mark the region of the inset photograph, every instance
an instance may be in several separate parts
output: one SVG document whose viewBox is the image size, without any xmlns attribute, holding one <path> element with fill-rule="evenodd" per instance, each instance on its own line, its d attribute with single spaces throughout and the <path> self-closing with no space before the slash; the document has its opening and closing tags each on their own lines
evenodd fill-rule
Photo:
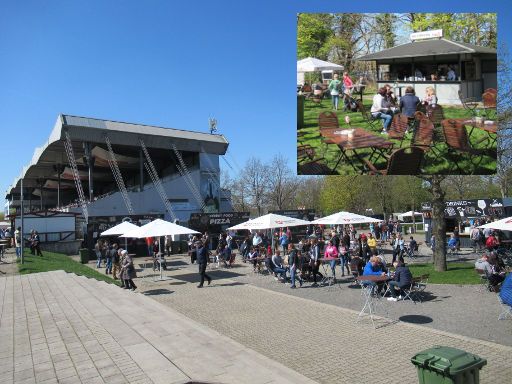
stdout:
<svg viewBox="0 0 512 384">
<path fill-rule="evenodd" d="M 342 13 L 322 14 L 298 13 L 297 40 L 297 171 L 299 175 L 348 175 L 352 174 L 385 175 L 432 175 L 436 174 L 485 175 L 496 173 L 497 161 L 498 129 L 496 108 L 497 102 L 497 13 L 412 13 L 356 14 Z"/>
</svg>

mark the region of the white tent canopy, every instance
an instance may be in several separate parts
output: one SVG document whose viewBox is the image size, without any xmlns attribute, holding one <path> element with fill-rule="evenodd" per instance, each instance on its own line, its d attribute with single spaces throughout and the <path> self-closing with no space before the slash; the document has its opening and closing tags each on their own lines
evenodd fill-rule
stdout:
<svg viewBox="0 0 512 384">
<path fill-rule="evenodd" d="M 327 70 L 337 70 L 341 71 L 345 68 L 343 66 L 318 59 L 313 57 L 309 57 L 304 59 L 297 61 L 297 72 L 315 72 Z"/>
<path fill-rule="evenodd" d="M 376 219 L 369 217 L 348 212 L 342 211 L 337 213 L 321 218 L 310 223 L 314 224 L 325 225 L 350 224 L 373 223 L 377 223 L 383 220 Z"/>
<path fill-rule="evenodd" d="M 157 237 L 171 235 L 192 234 L 196 234 L 200 232 L 160 219 L 157 219 L 141 227 L 138 227 L 123 234 L 121 237 L 139 238 L 150 237 Z"/>
<path fill-rule="evenodd" d="M 285 216 L 274 214 L 269 214 L 256 218 L 229 228 L 229 230 L 238 230 L 245 229 L 249 230 L 256 229 L 271 229 L 276 228 L 298 226 L 307 225 L 311 224 L 311 222 L 299 219 L 292 218 Z"/>
<path fill-rule="evenodd" d="M 126 221 L 125 221 L 101 233 L 100 236 L 112 236 L 121 235 L 133 230 L 139 228 L 138 226 Z"/>
<path fill-rule="evenodd" d="M 400 220 L 404 218 L 405 217 L 410 217 L 422 215 L 422 214 L 423 213 L 419 212 L 407 211 L 409 212 L 402 213 L 397 215 L 398 219 Z"/>
<path fill-rule="evenodd" d="M 488 228 L 506 231 L 512 231 L 512 217 L 508 217 L 508 218 L 503 219 L 483 225 L 478 227 L 479 228 L 484 228 L 482 229 Z"/>
</svg>

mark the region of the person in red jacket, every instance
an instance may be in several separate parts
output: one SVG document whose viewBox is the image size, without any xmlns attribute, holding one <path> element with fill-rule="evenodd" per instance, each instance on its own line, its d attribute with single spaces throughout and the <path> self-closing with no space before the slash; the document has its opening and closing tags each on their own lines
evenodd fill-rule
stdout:
<svg viewBox="0 0 512 384">
<path fill-rule="evenodd" d="M 350 96 L 352 92 L 353 87 L 353 83 L 351 79 L 348 74 L 348 72 L 344 72 L 343 77 L 343 82 L 345 90 L 345 93 Z"/>
<path fill-rule="evenodd" d="M 154 242 L 152 237 L 147 237 L 145 240 L 147 245 L 148 253 L 148 255 L 152 257 L 153 255 L 153 246 Z"/>
<path fill-rule="evenodd" d="M 494 234 L 495 233 L 491 233 L 488 237 L 486 241 L 486 248 L 490 251 L 492 251 L 498 248 L 499 244 L 498 240 L 497 239 Z"/>
</svg>

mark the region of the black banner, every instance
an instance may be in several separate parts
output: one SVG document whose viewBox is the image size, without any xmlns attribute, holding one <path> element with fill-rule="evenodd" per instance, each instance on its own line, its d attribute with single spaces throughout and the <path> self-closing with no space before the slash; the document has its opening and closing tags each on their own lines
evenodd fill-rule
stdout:
<svg viewBox="0 0 512 384">
<path fill-rule="evenodd" d="M 444 213 L 445 218 L 458 219 L 473 217 L 482 217 L 487 216 L 501 218 L 505 215 L 502 199 L 496 199 L 461 200 L 450 201 L 446 201 Z M 431 203 L 423 203 L 422 208 L 425 217 L 430 217 L 429 213 L 432 209 Z"/>
<path fill-rule="evenodd" d="M 206 231 L 210 231 L 218 229 L 217 225 L 218 226 L 225 226 L 230 227 L 249 220 L 249 212 L 226 212 L 222 213 L 191 213 L 189 221 L 189 227 L 198 231 L 202 232 Z"/>
</svg>

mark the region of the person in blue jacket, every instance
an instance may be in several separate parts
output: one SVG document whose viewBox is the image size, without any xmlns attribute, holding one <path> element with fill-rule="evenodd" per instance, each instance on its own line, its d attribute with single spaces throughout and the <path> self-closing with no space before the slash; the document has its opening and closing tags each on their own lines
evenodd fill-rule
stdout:
<svg viewBox="0 0 512 384">
<path fill-rule="evenodd" d="M 373 255 L 363 269 L 363 276 L 367 276 L 371 275 L 378 276 L 382 276 L 386 274 L 386 273 L 379 257 Z M 377 283 L 369 280 L 363 281 L 363 285 L 369 285 L 377 288 L 377 292 L 381 292 L 384 282 Z"/>
<path fill-rule="evenodd" d="M 512 273 L 509 273 L 502 284 L 501 289 L 499 294 L 503 303 L 508 304 L 506 305 L 512 306 Z"/>
</svg>

